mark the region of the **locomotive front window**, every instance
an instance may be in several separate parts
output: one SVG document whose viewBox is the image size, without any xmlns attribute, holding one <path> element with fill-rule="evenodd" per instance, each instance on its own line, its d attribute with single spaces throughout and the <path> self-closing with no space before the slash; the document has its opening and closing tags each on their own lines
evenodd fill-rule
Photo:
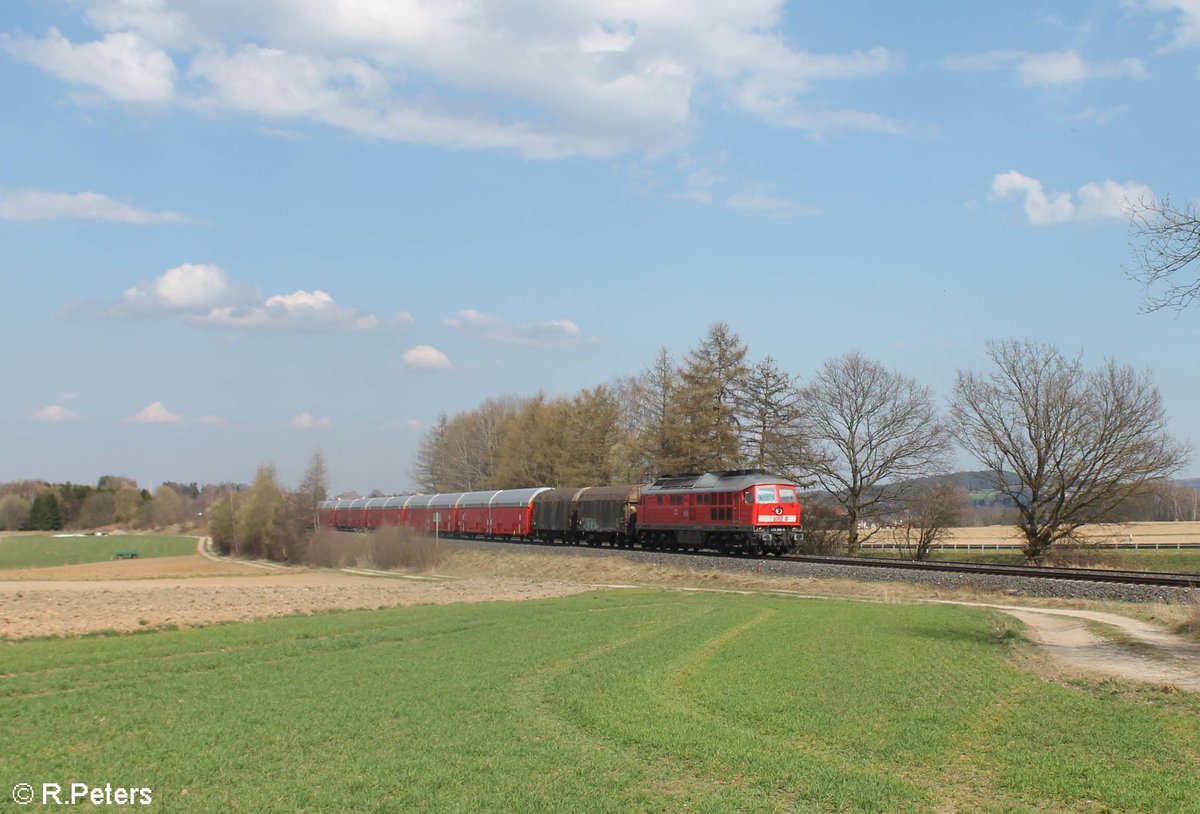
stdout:
<svg viewBox="0 0 1200 814">
<path fill-rule="evenodd" d="M 781 503 L 797 503 L 797 496 L 794 489 L 787 487 L 780 487 L 779 492 L 779 499 Z"/>
<path fill-rule="evenodd" d="M 766 486 L 764 487 L 759 487 L 757 491 L 757 503 L 774 503 L 776 500 L 776 492 L 774 486 Z"/>
</svg>

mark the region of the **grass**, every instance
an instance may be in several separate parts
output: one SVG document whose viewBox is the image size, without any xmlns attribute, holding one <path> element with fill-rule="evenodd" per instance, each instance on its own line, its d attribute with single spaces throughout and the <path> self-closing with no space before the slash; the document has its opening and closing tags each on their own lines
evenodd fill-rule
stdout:
<svg viewBox="0 0 1200 814">
<path fill-rule="evenodd" d="M 1071 550 L 1052 551 L 1052 563 L 1069 567 L 1073 566 L 1121 570 L 1189 573 L 1200 573 L 1200 549 L 1158 550 L 1099 550 L 1095 549 Z M 938 561 L 952 561 L 976 563 L 1024 565 L 1024 558 L 1018 549 L 977 551 L 960 549 L 956 550 L 936 550 L 931 553 L 931 559 Z M 897 557 L 897 549 L 869 549 L 862 552 L 864 557 Z"/>
<path fill-rule="evenodd" d="M 0 570 L 68 565 L 112 560 L 117 551 L 136 550 L 142 558 L 186 555 L 196 550 L 196 538 L 161 535 L 115 535 L 103 537 L 55 537 L 48 535 L 33 534 L 0 537 Z"/>
<path fill-rule="evenodd" d="M 1195 763 L 1200 734 L 1200 702 L 1194 696 L 1122 695 L 1046 683 L 1017 668 L 1007 654 L 1023 646 L 1011 622 L 971 609 L 639 590 L 588 594 L 553 600 L 350 612 L 142 635 L 3 644 L 0 719 L 7 722 L 0 760 L 0 788 L 45 781 L 150 786 L 162 811 L 688 811 L 923 812 L 1195 811 L 1200 785 Z"/>
</svg>

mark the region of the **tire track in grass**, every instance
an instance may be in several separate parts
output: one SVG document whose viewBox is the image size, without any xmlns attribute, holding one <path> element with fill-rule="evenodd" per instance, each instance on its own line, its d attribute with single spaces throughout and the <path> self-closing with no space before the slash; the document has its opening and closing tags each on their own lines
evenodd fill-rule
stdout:
<svg viewBox="0 0 1200 814">
<path fill-rule="evenodd" d="M 607 773 L 615 779 L 620 769 L 636 776 L 646 777 L 648 761 L 639 746 L 588 728 L 561 711 L 551 696 L 550 685 L 557 679 L 577 671 L 584 665 L 605 661 L 624 650 L 646 641 L 667 637 L 680 628 L 694 622 L 709 612 L 703 608 L 684 608 L 677 603 L 663 603 L 672 611 L 685 610 L 684 614 L 668 620 L 661 616 L 651 617 L 637 624 L 633 632 L 619 637 L 587 652 L 562 658 L 543 665 L 513 681 L 509 691 L 510 703 L 514 709 L 519 709 L 531 723 L 554 737 L 590 745 L 588 751 L 605 756 L 612 764 Z M 596 704 L 603 698 L 604 688 L 596 688 L 588 698 Z M 633 789 L 623 787 L 619 790 L 631 807 L 637 803 L 637 799 L 628 799 Z M 623 610 L 618 606 L 604 610 Z"/>
<path fill-rule="evenodd" d="M 0 685 L 0 701 L 33 699 L 124 687 L 136 687 L 147 681 L 158 681 L 181 675 L 211 674 L 218 675 L 223 671 L 294 662 L 309 658 L 324 657 L 342 650 L 358 649 L 371 650 L 408 645 L 415 641 L 422 642 L 481 628 L 500 626 L 499 620 L 459 625 L 448 629 L 381 641 L 367 642 L 353 641 L 367 634 L 387 629 L 386 625 L 372 629 L 305 638 L 280 640 L 157 657 L 155 661 L 174 661 L 182 659 L 250 655 L 262 650 L 262 656 L 255 658 L 243 658 L 231 663 L 222 658 L 221 662 L 207 665 L 179 664 L 179 669 L 129 673 L 109 679 L 23 692 L 19 685 Z M 325 645 L 302 652 L 267 656 L 265 651 L 292 648 L 312 644 Z M 107 663 L 105 667 L 145 664 L 146 657 L 140 656 Z M 91 670 L 94 665 L 80 665 L 65 670 Z M 16 677 L 39 677 L 47 673 L 26 673 Z"/>
<path fill-rule="evenodd" d="M 894 811 L 896 806 L 912 802 L 913 792 L 903 781 L 882 777 L 876 773 L 864 771 L 860 764 L 834 748 L 823 748 L 812 741 L 794 737 L 781 738 L 781 734 L 755 726 L 743 718 L 737 718 L 706 703 L 704 698 L 686 689 L 686 682 L 721 652 L 778 616 L 781 609 L 767 607 L 753 618 L 709 640 L 694 652 L 678 660 L 664 670 L 665 679 L 652 688 L 664 704 L 691 716 L 711 731 L 715 722 L 725 734 L 720 742 L 741 743 L 745 756 L 754 757 L 764 770 L 756 781 L 771 787 L 759 787 L 760 801 L 782 810 L 793 810 L 801 801 L 839 810 Z M 776 754 L 806 754 L 811 760 L 805 765 L 822 767 L 817 776 L 778 776 Z M 746 784 L 739 784 L 738 789 L 745 794 Z M 850 794 L 846 793 L 851 788 L 860 790 Z M 803 789 L 796 786 L 806 782 Z"/>
<path fill-rule="evenodd" d="M 32 671 L 10 673 L 0 677 L 0 700 L 35 698 L 123 686 L 133 686 L 142 681 L 198 672 L 213 673 L 250 664 L 279 664 L 356 647 L 354 639 L 362 639 L 385 631 L 398 633 L 396 620 L 390 620 L 341 632 L 287 639 L 271 638 L 234 645 L 221 645 L 181 653 L 151 654 L 144 653 L 100 662 L 85 662 L 67 667 L 55 667 Z M 110 671 L 145 664 L 149 659 L 170 664 L 179 663 L 179 669 L 150 672 L 135 672 L 105 680 L 94 680 L 65 687 L 23 691 L 18 679 L 32 679 L 78 671 L 94 672 L 99 667 Z M 258 651 L 277 650 L 311 643 L 330 645 L 308 653 L 290 653 L 240 661 L 233 665 L 219 664 L 199 666 L 183 664 L 182 660 L 248 654 Z M 460 622 L 449 628 L 421 634 L 420 640 L 443 637 L 481 628 L 498 627 L 503 623 L 498 620 L 482 620 L 469 623 Z M 660 601 L 608 608 L 559 609 L 563 615 L 581 615 L 630 607 L 642 609 L 665 604 Z M 360 644 L 365 648 L 377 648 L 407 644 L 412 641 L 412 636 Z M 297 616 L 245 623 L 249 625 L 320 618 Z M 378 611 L 348 610 L 326 615 L 369 614 Z M 133 641 L 127 637 L 114 637 L 102 641 Z M 194 629 L 196 632 L 218 630 L 225 626 Z"/>
</svg>

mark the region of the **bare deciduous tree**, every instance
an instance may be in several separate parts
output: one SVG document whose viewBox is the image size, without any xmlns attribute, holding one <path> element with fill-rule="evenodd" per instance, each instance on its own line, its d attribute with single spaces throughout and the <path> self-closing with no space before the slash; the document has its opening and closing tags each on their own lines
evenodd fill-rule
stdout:
<svg viewBox="0 0 1200 814">
<path fill-rule="evenodd" d="M 156 492 L 151 507 L 151 514 L 155 526 L 160 528 L 179 523 L 184 519 L 183 502 L 178 493 L 169 485 L 163 483 Z"/>
<path fill-rule="evenodd" d="M 24 528 L 28 523 L 31 507 L 31 501 L 14 494 L 0 496 L 0 529 L 7 530 L 18 530 Z"/>
<path fill-rule="evenodd" d="M 449 490 L 447 486 L 449 471 L 447 435 L 448 437 L 449 420 L 445 413 L 441 413 L 435 424 L 427 431 L 420 441 L 412 474 L 413 479 L 420 490 L 435 493 Z"/>
<path fill-rule="evenodd" d="M 906 519 L 894 532 L 897 547 L 903 556 L 915 560 L 926 560 L 933 546 L 949 535 L 952 527 L 958 525 L 966 506 L 967 494 L 963 488 L 951 480 L 941 480 L 930 486 L 924 486 L 913 492 L 905 501 Z"/>
<path fill-rule="evenodd" d="M 113 493 L 109 491 L 98 491 L 89 495 L 83 502 L 76 522 L 80 528 L 97 528 L 111 524 L 115 521 L 116 505 Z"/>
<path fill-rule="evenodd" d="M 890 370 L 856 351 L 826 361 L 802 394 L 802 429 L 812 452 L 805 469 L 846 512 L 848 552 L 856 553 L 860 544 L 874 534 L 874 530 L 863 532 L 862 525 L 892 511 L 910 486 L 905 482 L 944 470 L 950 440 L 928 389 L 907 376 Z"/>
<path fill-rule="evenodd" d="M 1147 287 L 1145 310 L 1153 311 L 1163 308 L 1184 309 L 1200 297 L 1200 209 L 1194 201 L 1183 208 L 1172 205 L 1170 198 L 1143 200 L 1127 203 L 1125 207 L 1131 226 L 1133 266 L 1126 271 L 1130 277 Z"/>
<path fill-rule="evenodd" d="M 1072 538 L 1083 525 L 1108 521 L 1123 502 L 1146 491 L 1158 480 L 1177 472 L 1188 460 L 1188 448 L 1168 436 L 1162 398 L 1147 372 L 1139 372 L 1110 360 L 1097 370 L 1084 370 L 1080 358 L 1066 358 L 1055 346 L 1029 341 L 1008 340 L 988 343 L 988 353 L 996 368 L 989 376 L 959 370 L 952 409 L 953 430 L 960 443 L 995 475 L 995 488 L 1014 502 L 1020 514 L 1018 526 L 1025 538 L 1024 554 L 1030 561 L 1040 561 L 1055 542 Z M 1015 479 L 1004 477 L 1005 472 L 1015 473 Z"/>
</svg>

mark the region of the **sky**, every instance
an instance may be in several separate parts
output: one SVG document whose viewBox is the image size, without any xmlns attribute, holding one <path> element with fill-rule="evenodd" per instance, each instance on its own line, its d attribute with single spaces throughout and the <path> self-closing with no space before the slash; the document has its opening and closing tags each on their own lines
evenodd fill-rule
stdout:
<svg viewBox="0 0 1200 814">
<path fill-rule="evenodd" d="M 0 398 L 0 478 L 90 482 L 107 473 L 157 483 L 250 481 L 258 463 L 274 462 L 284 483 L 297 483 L 313 450 L 324 450 L 334 491 L 409 488 L 414 451 L 431 422 L 496 395 L 569 394 L 647 368 L 660 345 L 681 357 L 716 320 L 727 321 L 757 359 L 769 354 L 802 382 L 827 358 L 855 349 L 925 383 L 944 404 L 959 369 L 987 370 L 986 341 L 1011 336 L 1050 342 L 1094 366 L 1109 358 L 1154 372 L 1176 436 L 1200 450 L 1200 311 L 1143 313 L 1144 290 L 1129 279 L 1131 240 L 1122 202 L 1165 195 L 1180 204 L 1200 197 L 1194 150 L 1200 136 L 1200 1 L 1190 0 L 977 3 L 624 0 L 5 0 L 0 6 L 0 280 L 0 337 L 10 352 Z"/>
</svg>

